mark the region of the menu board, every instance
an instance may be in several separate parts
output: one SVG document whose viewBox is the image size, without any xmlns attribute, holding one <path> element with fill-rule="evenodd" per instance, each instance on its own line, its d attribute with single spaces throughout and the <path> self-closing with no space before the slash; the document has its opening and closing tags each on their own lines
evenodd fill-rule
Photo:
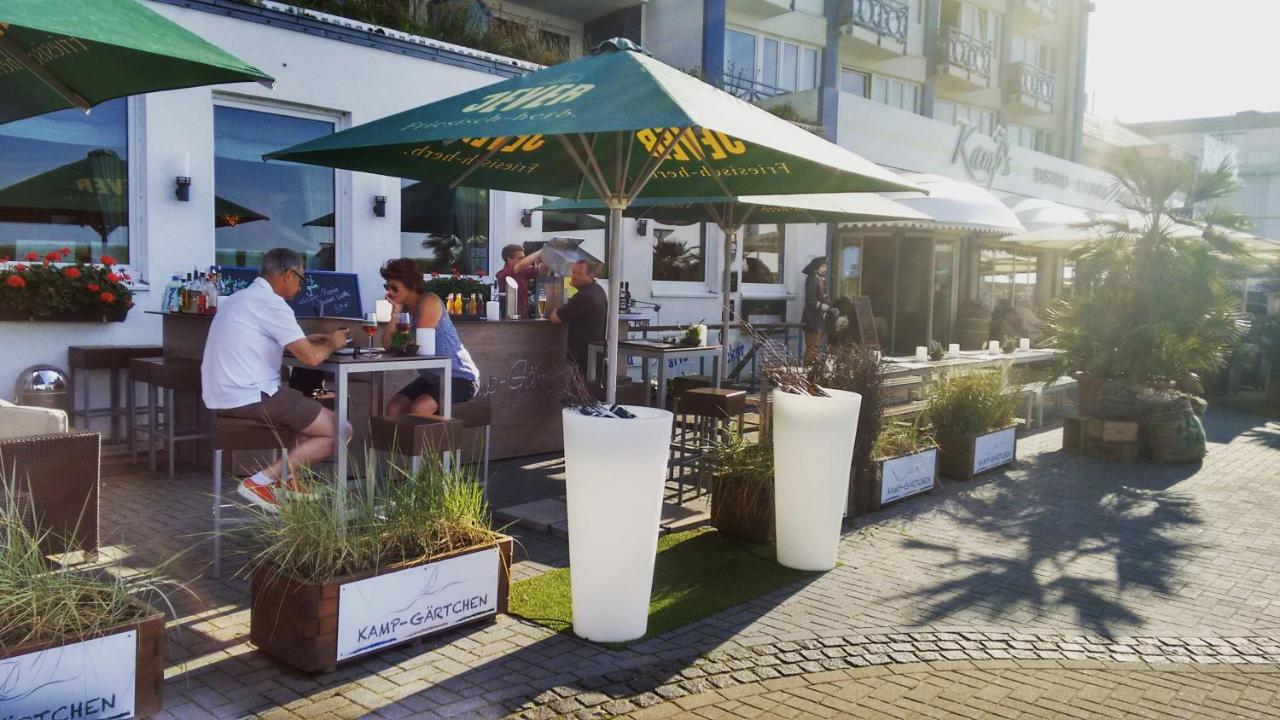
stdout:
<svg viewBox="0 0 1280 720">
<path fill-rule="evenodd" d="M 363 318 L 363 312 L 357 274 L 328 271 L 309 270 L 305 274 L 305 281 L 301 290 L 290 303 L 298 317 L 334 317 Z M 257 269 L 225 266 L 219 269 L 220 294 L 229 295 L 251 284 L 258 275 Z"/>
</svg>

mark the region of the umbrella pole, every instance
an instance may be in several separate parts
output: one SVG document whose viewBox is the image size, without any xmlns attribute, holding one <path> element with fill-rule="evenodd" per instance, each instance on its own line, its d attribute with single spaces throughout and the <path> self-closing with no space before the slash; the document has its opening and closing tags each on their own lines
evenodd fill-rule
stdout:
<svg viewBox="0 0 1280 720">
<path fill-rule="evenodd" d="M 606 329 L 606 365 L 605 394 L 607 404 L 612 405 L 616 402 L 616 390 L 618 359 L 619 319 L 621 276 L 621 227 L 624 207 L 626 203 L 617 198 L 611 198 L 607 201 L 609 206 L 608 227 L 608 260 L 609 278 L 608 317 Z"/>
<path fill-rule="evenodd" d="M 716 387 L 718 388 L 726 381 L 728 370 L 728 346 L 730 339 L 730 308 L 732 300 L 731 284 L 732 276 L 732 250 L 737 230 L 737 226 L 722 228 L 724 236 L 724 245 L 722 283 L 722 311 L 721 315 L 722 325 L 719 370 L 716 380 Z"/>
</svg>

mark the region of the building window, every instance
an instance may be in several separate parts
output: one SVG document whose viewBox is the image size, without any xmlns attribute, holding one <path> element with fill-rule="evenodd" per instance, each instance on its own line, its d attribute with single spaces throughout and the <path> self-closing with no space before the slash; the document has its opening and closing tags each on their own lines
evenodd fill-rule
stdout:
<svg viewBox="0 0 1280 720">
<path fill-rule="evenodd" d="M 650 226 L 653 238 L 652 281 L 691 282 L 705 282 L 704 266 L 706 236 L 704 224 L 681 226 Z"/>
<path fill-rule="evenodd" d="M 840 90 L 864 98 L 868 97 L 871 81 L 870 74 L 860 71 L 842 68 L 840 75 Z"/>
<path fill-rule="evenodd" d="M 308 269 L 335 270 L 335 182 L 333 169 L 272 160 L 264 163 L 261 155 L 334 132 L 334 122 L 218 105 L 214 108 L 215 170 L 215 244 L 217 264 L 257 268 L 263 254 L 275 247 L 287 247 L 303 255 Z"/>
<path fill-rule="evenodd" d="M 1042 42 L 1020 35 L 1015 34 L 1011 40 L 1010 61 L 1015 62 L 1024 62 L 1050 74 L 1057 72 L 1057 48 L 1047 43 Z"/>
<path fill-rule="evenodd" d="M 96 262 L 101 255 L 109 255 L 121 263 L 130 262 L 128 192 L 127 100 L 119 99 L 100 104 L 88 115 L 74 108 L 0 125 L 0 256 L 19 259 L 32 251 L 42 256 L 63 247 L 72 248 L 76 262 Z"/>
<path fill-rule="evenodd" d="M 996 112 L 977 107 L 948 101 L 936 100 L 934 106 L 934 119 L 953 125 L 967 125 L 976 126 L 981 134 L 993 135 L 996 125 Z"/>
<path fill-rule="evenodd" d="M 726 89 L 745 99 L 752 100 L 791 92 L 811 90 L 818 87 L 821 50 L 779 38 L 754 34 L 733 29 L 726 29 L 726 54 L 725 81 Z"/>
<path fill-rule="evenodd" d="M 608 279 L 607 217 L 574 213 L 556 212 L 542 212 L 542 240 L 547 241 L 557 238 L 564 238 L 580 240 L 579 247 L 601 262 L 597 276 L 598 279 Z M 549 202 L 554 198 L 543 197 L 544 203 Z M 501 259 L 497 257 L 495 268 L 501 264 Z M 532 248 L 532 244 L 525 247 Z"/>
<path fill-rule="evenodd" d="M 491 271 L 488 254 L 489 218 L 489 193 L 486 189 L 464 188 L 449 189 L 447 185 L 407 180 L 401 180 L 401 255 L 416 259 L 425 272 L 451 273 L 455 269 L 464 274 L 475 274 L 478 270 Z"/>
<path fill-rule="evenodd" d="M 1055 154 L 1056 146 L 1056 134 L 1050 131 L 1036 129 L 1022 125 L 1010 124 L 1008 130 L 1010 140 L 1013 144 L 1047 154 Z"/>
<path fill-rule="evenodd" d="M 746 225 L 742 230 L 742 282 L 758 284 L 784 284 L 785 226 L 776 224 Z"/>
<path fill-rule="evenodd" d="M 872 82 L 871 91 L 871 99 L 912 113 L 918 113 L 920 88 L 919 84 L 883 76 L 875 76 Z"/>
</svg>

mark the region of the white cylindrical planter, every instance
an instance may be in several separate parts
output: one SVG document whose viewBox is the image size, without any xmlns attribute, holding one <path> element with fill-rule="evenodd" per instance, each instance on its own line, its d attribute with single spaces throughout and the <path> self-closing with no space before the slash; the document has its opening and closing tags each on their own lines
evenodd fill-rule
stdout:
<svg viewBox="0 0 1280 720">
<path fill-rule="evenodd" d="M 600 418 L 583 415 L 571 408 L 562 412 L 566 474 L 573 628 L 575 635 L 596 642 L 622 642 L 640 638 L 645 634 L 652 586 L 659 523 L 673 417 L 671 412 L 646 407 L 624 406 L 637 417 L 633 419 Z"/>
<path fill-rule="evenodd" d="M 786 567 L 811 571 L 825 571 L 834 568 L 851 467 L 862 397 L 856 393 L 827 389 L 833 397 L 802 396 L 776 390 L 772 393 L 775 464 L 775 525 L 778 562 Z"/>
</svg>

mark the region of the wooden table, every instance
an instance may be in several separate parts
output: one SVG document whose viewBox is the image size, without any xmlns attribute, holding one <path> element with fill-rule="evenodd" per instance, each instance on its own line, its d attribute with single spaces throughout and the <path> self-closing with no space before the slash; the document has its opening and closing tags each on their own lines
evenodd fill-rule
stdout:
<svg viewBox="0 0 1280 720">
<path fill-rule="evenodd" d="M 668 343 L 640 340 L 628 340 L 618 342 L 619 355 L 624 354 L 641 358 L 642 382 L 647 392 L 650 376 L 648 364 L 649 360 L 657 361 L 658 368 L 657 372 L 658 392 L 656 407 L 666 408 L 666 374 L 668 361 L 684 358 L 710 358 L 713 362 L 713 376 L 718 384 L 720 373 L 719 359 L 721 346 L 717 344 L 688 347 L 684 347 Z M 598 357 L 604 353 L 604 342 L 593 342 L 588 345 L 588 358 L 587 381 L 595 382 L 597 373 L 596 369 L 599 365 Z"/>
</svg>

